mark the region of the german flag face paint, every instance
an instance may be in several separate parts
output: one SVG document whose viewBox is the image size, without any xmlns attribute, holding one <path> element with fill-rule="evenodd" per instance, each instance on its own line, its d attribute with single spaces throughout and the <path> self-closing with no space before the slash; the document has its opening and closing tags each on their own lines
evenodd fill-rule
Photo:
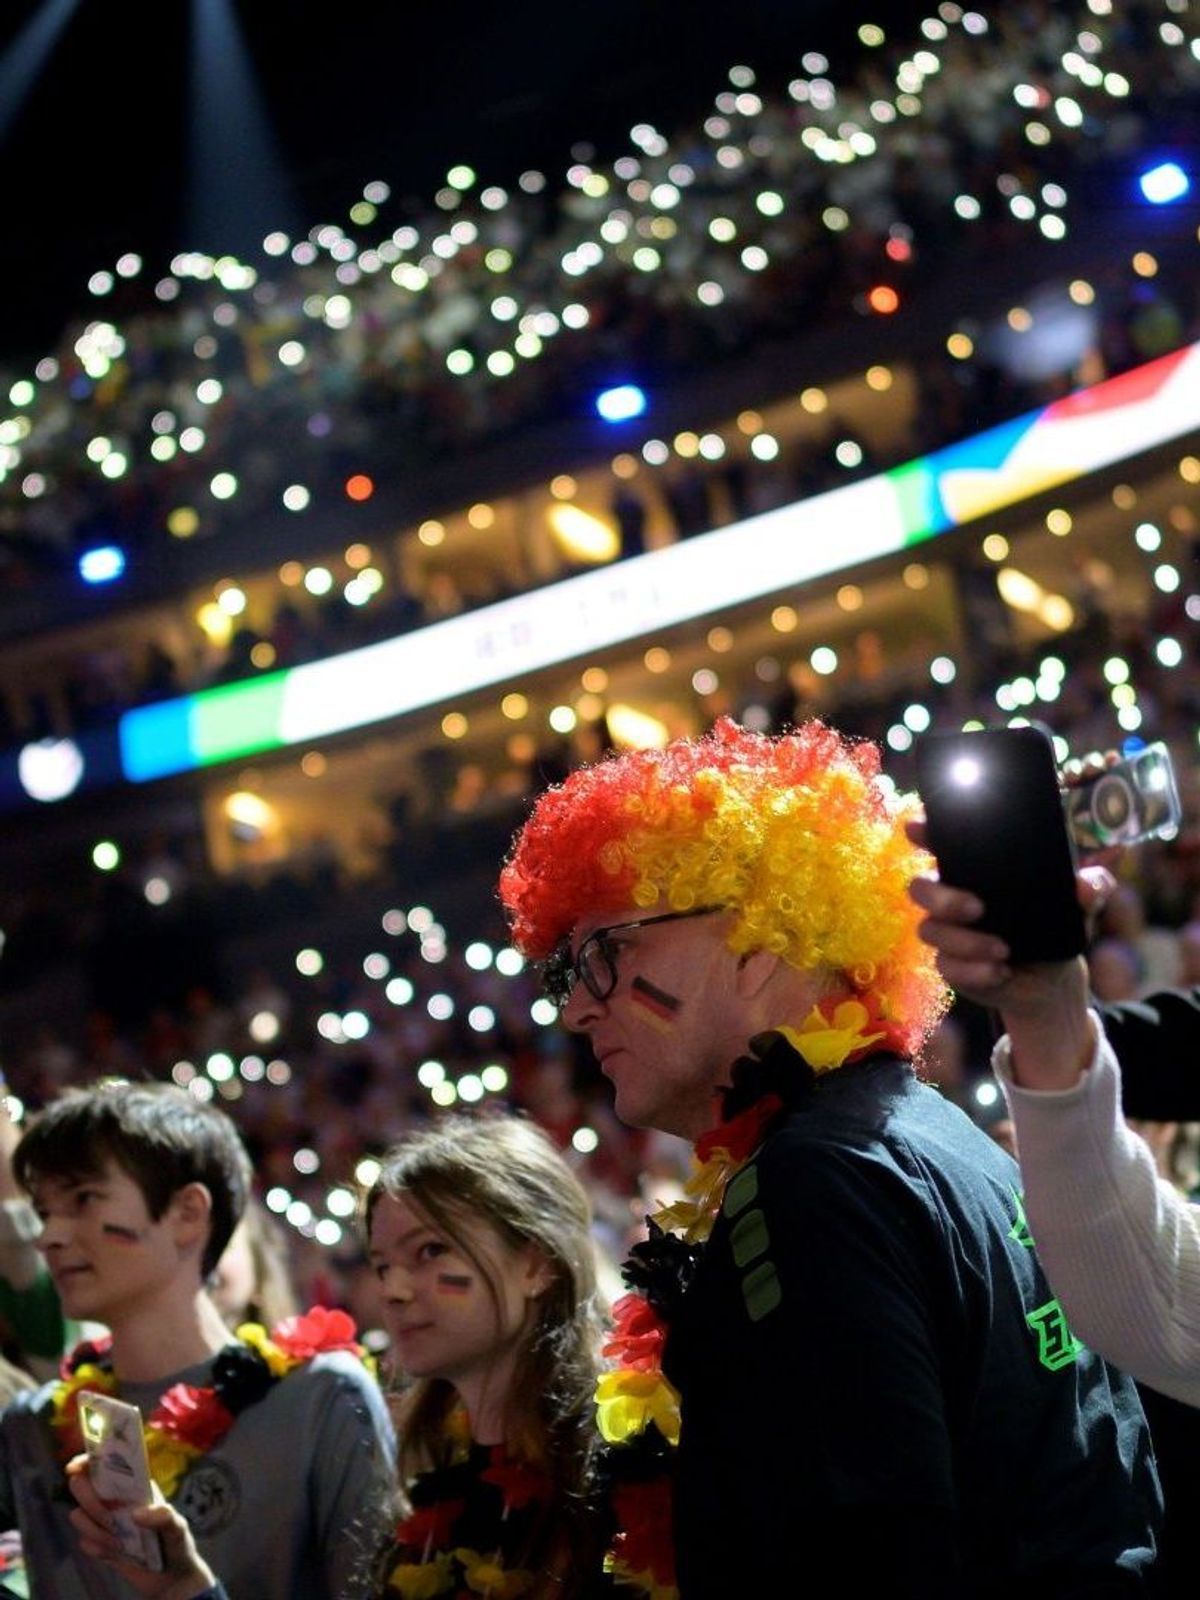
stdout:
<svg viewBox="0 0 1200 1600">
<path fill-rule="evenodd" d="M 474 1283 L 473 1276 L 464 1273 L 438 1272 L 436 1279 L 436 1284 L 439 1292 L 446 1296 L 461 1297 L 470 1293 Z"/>
<path fill-rule="evenodd" d="M 653 984 L 640 976 L 635 976 L 630 983 L 630 1001 L 646 1019 L 663 1029 L 672 1027 L 682 1003 L 677 997 Z"/>
</svg>

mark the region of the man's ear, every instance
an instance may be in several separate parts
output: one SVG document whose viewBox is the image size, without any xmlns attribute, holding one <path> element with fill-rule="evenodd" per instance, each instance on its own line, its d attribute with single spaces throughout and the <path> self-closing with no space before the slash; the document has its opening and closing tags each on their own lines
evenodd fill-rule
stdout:
<svg viewBox="0 0 1200 1600">
<path fill-rule="evenodd" d="M 198 1246 L 202 1249 L 207 1239 L 212 1217 L 212 1196 L 207 1186 L 199 1181 L 194 1181 L 177 1190 L 171 1199 L 168 1210 L 173 1223 L 176 1241 L 182 1248 Z"/>
<path fill-rule="evenodd" d="M 738 994 L 745 999 L 757 999 L 780 966 L 781 959 L 776 953 L 761 949 L 742 954 L 738 959 L 735 980 Z"/>
</svg>

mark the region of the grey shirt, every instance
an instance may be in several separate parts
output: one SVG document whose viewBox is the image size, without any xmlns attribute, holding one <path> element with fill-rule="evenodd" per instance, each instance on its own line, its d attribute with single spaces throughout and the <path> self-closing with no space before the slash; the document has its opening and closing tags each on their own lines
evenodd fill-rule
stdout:
<svg viewBox="0 0 1200 1600">
<path fill-rule="evenodd" d="M 176 1490 L 172 1503 L 188 1518 L 201 1553 L 222 1579 L 231 1600 L 356 1600 L 367 1593 L 366 1569 L 393 1486 L 394 1433 L 378 1384 L 349 1352 L 328 1352 L 286 1375 L 260 1401 L 243 1411 L 217 1446 L 195 1462 Z M 66 1515 L 74 1504 L 67 1489 L 51 1424 L 51 1384 L 13 1399 L 0 1415 L 0 1528 L 20 1527 L 33 1600 L 131 1600 L 136 1592 L 101 1565 L 82 1557 Z M 209 1385 L 212 1365 L 207 1362 L 151 1384 L 124 1384 L 119 1393 L 149 1415 L 164 1390 L 177 1382 Z"/>
</svg>

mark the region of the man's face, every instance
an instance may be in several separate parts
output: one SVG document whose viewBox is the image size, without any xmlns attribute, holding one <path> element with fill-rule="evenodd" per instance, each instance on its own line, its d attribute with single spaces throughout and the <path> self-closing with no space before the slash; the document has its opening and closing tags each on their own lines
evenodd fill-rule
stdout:
<svg viewBox="0 0 1200 1600">
<path fill-rule="evenodd" d="M 135 1181 L 110 1158 L 95 1176 L 71 1178 L 43 1177 L 34 1182 L 30 1198 L 44 1226 L 37 1243 L 53 1279 L 66 1316 L 109 1324 L 139 1310 L 152 1307 L 158 1297 L 178 1282 L 181 1258 L 175 1242 L 172 1205 L 156 1223 L 151 1217 L 143 1194 Z"/>
<path fill-rule="evenodd" d="M 577 959 L 586 942 L 600 933 L 617 982 L 605 999 L 597 999 L 584 981 L 577 981 L 561 1013 L 568 1029 L 588 1035 L 601 1069 L 614 1085 L 616 1114 L 629 1126 L 658 1129 L 694 1140 L 715 1122 L 714 1093 L 728 1082 L 731 1064 L 744 1050 L 753 1029 L 738 983 L 739 960 L 725 944 L 729 913 L 719 911 L 631 927 L 646 915 L 632 908 L 579 922 L 571 938 L 571 952 Z"/>
</svg>

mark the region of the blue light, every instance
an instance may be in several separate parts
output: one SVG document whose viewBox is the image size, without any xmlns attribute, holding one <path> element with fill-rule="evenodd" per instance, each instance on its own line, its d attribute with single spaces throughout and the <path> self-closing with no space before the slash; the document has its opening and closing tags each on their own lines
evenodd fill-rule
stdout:
<svg viewBox="0 0 1200 1600">
<path fill-rule="evenodd" d="M 1188 175 L 1180 165 L 1173 161 L 1167 161 L 1147 170 L 1139 180 L 1144 199 L 1155 205 L 1166 204 L 1181 198 L 1189 192 L 1190 182 Z"/>
<path fill-rule="evenodd" d="M 125 570 L 126 560 L 123 550 L 115 546 L 101 546 L 86 551 L 79 557 L 78 568 L 80 575 L 86 583 L 95 585 L 110 582 L 121 576 Z"/>
<path fill-rule="evenodd" d="M 596 410 L 603 419 L 611 423 L 621 422 L 642 415 L 646 409 L 647 402 L 644 392 L 635 385 L 625 384 L 601 392 L 596 401 Z"/>
</svg>

